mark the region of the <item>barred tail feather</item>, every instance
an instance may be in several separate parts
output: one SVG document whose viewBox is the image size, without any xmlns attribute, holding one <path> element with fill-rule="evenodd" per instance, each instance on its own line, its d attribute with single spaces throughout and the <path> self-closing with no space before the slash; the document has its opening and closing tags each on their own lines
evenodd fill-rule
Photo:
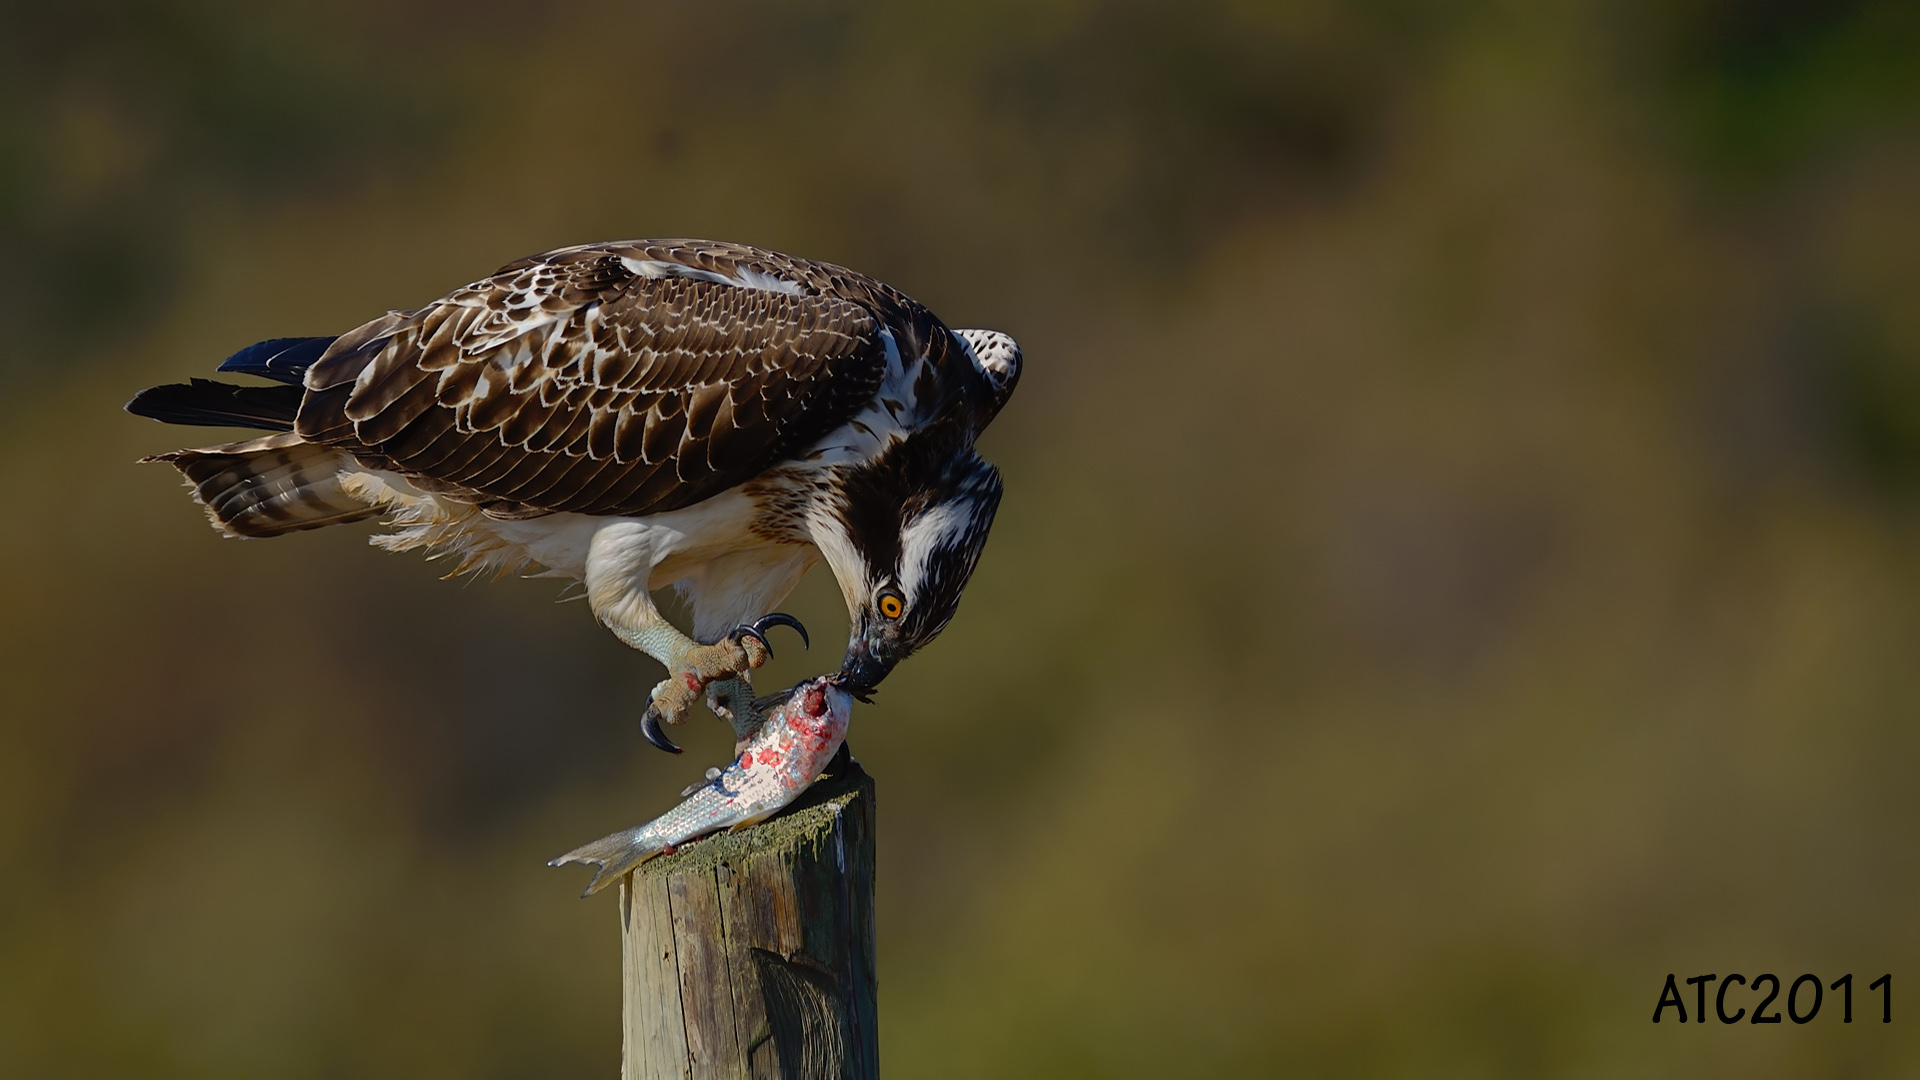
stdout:
<svg viewBox="0 0 1920 1080">
<path fill-rule="evenodd" d="M 172 464 L 183 473 L 217 528 L 231 536 L 266 537 L 369 518 L 382 510 L 348 494 L 341 484 L 341 470 L 353 468 L 352 460 L 338 450 L 305 442 L 291 432 L 201 449 L 186 449 L 142 459 Z"/>
</svg>

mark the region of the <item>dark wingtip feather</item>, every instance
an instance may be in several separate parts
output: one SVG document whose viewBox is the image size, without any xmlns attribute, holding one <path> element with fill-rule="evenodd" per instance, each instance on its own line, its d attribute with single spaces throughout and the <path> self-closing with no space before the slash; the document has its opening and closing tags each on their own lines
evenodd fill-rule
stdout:
<svg viewBox="0 0 1920 1080">
<path fill-rule="evenodd" d="M 140 391 L 124 407 L 129 413 L 170 423 L 196 426 L 243 427 L 274 431 L 291 431 L 303 392 L 297 387 L 242 387 L 196 378 L 185 384 L 165 384 Z"/>
<path fill-rule="evenodd" d="M 217 371 L 254 375 L 294 385 L 301 385 L 306 369 L 320 358 L 337 336 L 295 337 L 270 339 L 249 346 L 233 354 L 219 365 Z"/>
</svg>

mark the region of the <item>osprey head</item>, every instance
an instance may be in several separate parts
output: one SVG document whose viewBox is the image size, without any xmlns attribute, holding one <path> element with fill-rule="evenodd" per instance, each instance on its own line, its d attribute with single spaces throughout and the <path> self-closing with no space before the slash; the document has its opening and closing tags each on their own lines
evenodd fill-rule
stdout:
<svg viewBox="0 0 1920 1080">
<path fill-rule="evenodd" d="M 878 457 L 844 473 L 838 480 L 834 534 L 821 546 L 847 601 L 852 631 L 842 669 L 842 684 L 858 695 L 877 687 L 897 663 L 936 637 L 950 622 L 986 540 L 1003 489 L 996 469 L 973 452 L 970 445 L 924 430 L 894 443 Z"/>
<path fill-rule="evenodd" d="M 1002 408 L 1017 386 L 1022 368 L 1022 352 L 1014 338 L 1002 332 L 983 329 L 961 329 L 953 332 L 954 337 L 963 347 L 963 351 L 980 375 L 987 389 L 987 400 L 977 423 L 977 430 L 982 429 Z"/>
</svg>

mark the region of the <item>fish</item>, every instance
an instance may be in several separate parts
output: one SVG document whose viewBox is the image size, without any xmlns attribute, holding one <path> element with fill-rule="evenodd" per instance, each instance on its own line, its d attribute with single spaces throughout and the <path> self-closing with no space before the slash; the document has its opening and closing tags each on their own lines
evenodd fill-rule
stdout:
<svg viewBox="0 0 1920 1080">
<path fill-rule="evenodd" d="M 829 674 L 798 684 L 781 703 L 765 714 L 765 721 L 724 770 L 710 768 L 707 780 L 686 790 L 686 800 L 652 821 L 598 839 L 550 861 L 549 867 L 580 864 L 598 867 L 582 896 L 590 896 L 652 857 L 673 852 L 681 844 L 723 829 L 741 829 L 760 822 L 786 807 L 813 783 L 844 741 L 854 697 L 838 684 L 839 675 Z"/>
</svg>

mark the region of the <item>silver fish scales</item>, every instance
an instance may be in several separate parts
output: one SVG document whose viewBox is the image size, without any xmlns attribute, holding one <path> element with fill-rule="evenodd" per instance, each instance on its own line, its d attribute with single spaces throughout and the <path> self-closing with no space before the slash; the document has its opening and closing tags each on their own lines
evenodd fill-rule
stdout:
<svg viewBox="0 0 1920 1080">
<path fill-rule="evenodd" d="M 644 861 L 688 841 L 725 828 L 741 828 L 767 818 L 794 801 L 817 777 L 844 741 L 853 699 L 829 674 L 798 685 L 782 704 L 767 714 L 764 724 L 729 766 L 693 789 L 681 804 L 650 822 L 604 837 L 550 861 L 550 867 L 578 863 L 599 867 L 582 897 L 604 888 Z"/>
</svg>

